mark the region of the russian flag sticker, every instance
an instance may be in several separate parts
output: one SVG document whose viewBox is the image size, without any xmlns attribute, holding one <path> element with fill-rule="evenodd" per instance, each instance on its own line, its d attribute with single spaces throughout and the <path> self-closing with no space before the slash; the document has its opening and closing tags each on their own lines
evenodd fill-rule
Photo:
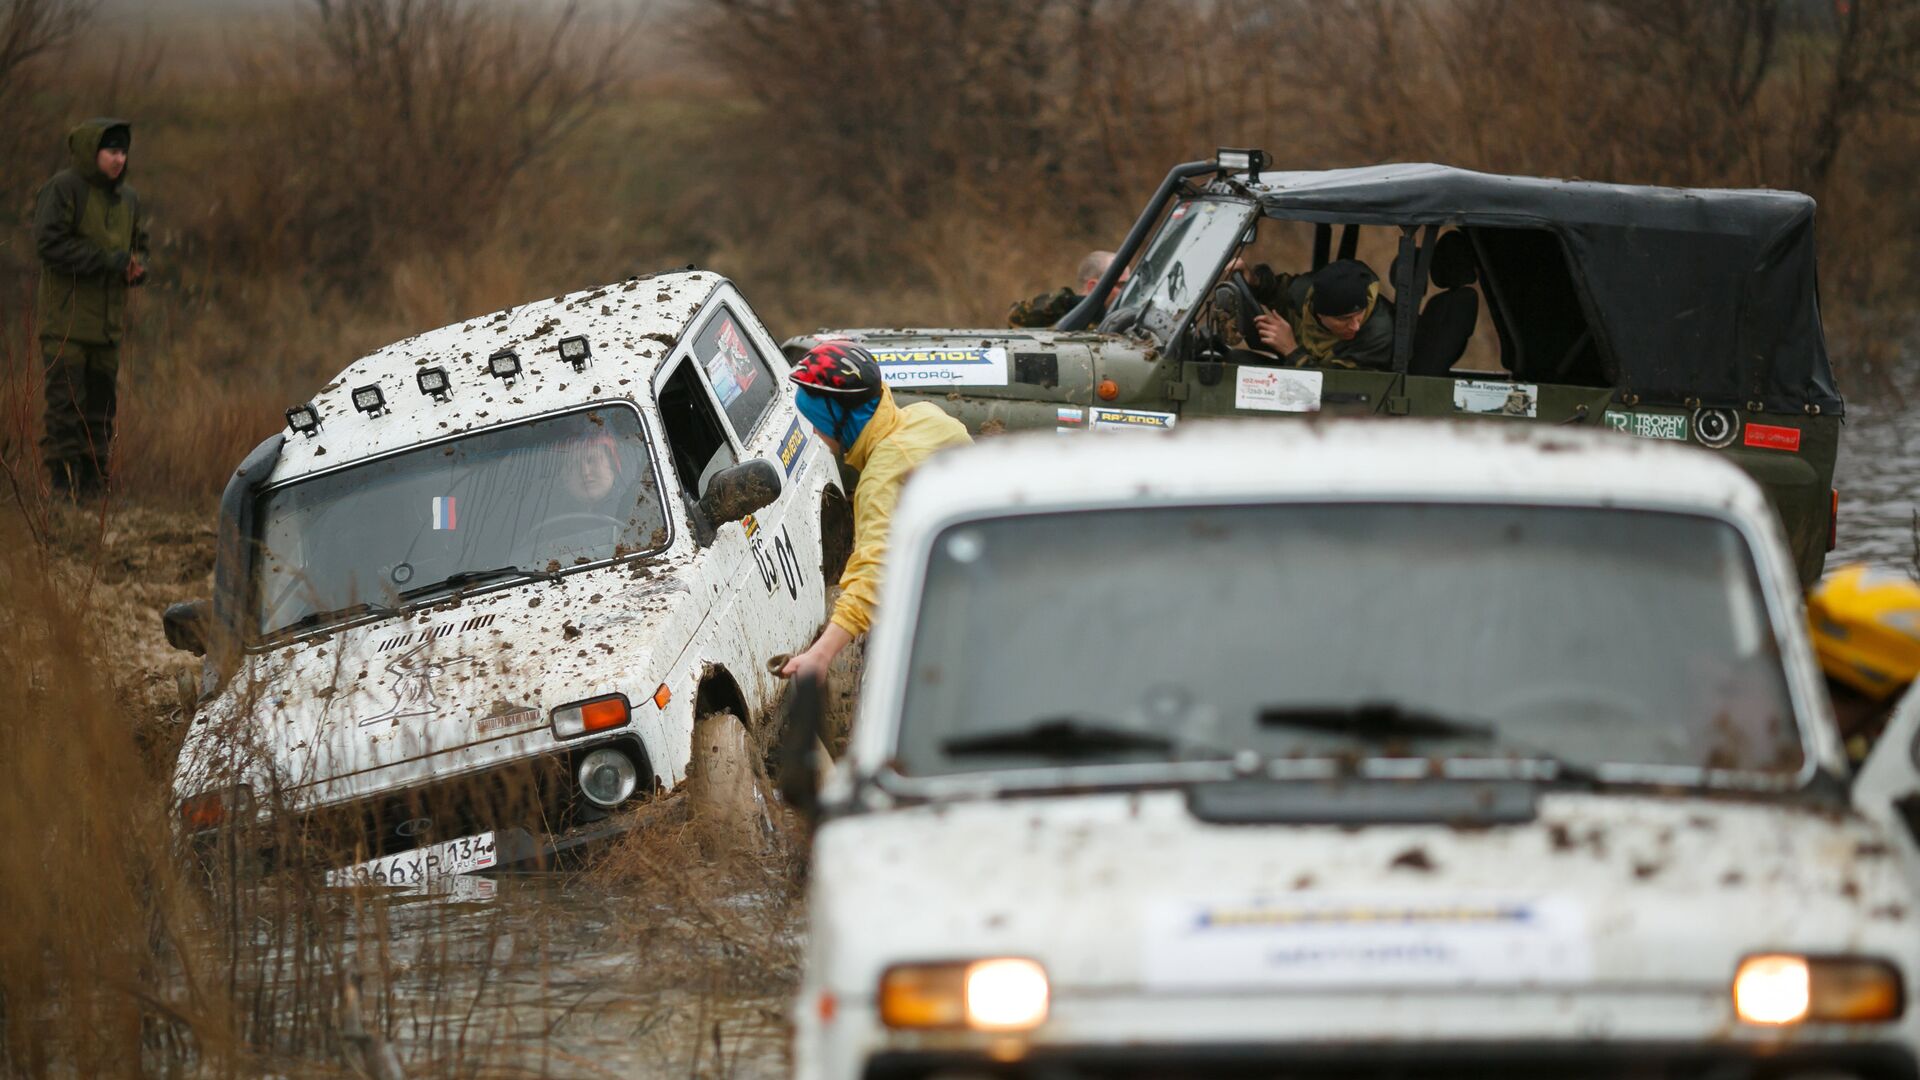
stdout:
<svg viewBox="0 0 1920 1080">
<path fill-rule="evenodd" d="M 455 497 L 434 497 L 433 502 L 433 530 L 455 530 L 457 521 Z"/>
</svg>

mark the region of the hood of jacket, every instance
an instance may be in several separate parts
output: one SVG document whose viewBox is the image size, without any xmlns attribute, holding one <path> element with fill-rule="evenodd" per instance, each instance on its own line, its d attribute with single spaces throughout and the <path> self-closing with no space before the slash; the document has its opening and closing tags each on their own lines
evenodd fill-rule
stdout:
<svg viewBox="0 0 1920 1080">
<path fill-rule="evenodd" d="M 72 166 L 88 183 L 112 189 L 126 182 L 131 163 L 116 180 L 108 178 L 98 167 L 97 157 L 101 141 L 109 130 L 117 127 L 128 129 L 130 139 L 131 125 L 125 120 L 103 117 L 90 119 L 76 126 L 67 136 L 67 144 Z"/>
</svg>

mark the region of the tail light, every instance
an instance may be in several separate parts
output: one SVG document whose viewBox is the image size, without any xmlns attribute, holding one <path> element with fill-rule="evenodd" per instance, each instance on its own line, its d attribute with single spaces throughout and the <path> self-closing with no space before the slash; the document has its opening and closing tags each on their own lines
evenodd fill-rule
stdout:
<svg viewBox="0 0 1920 1080">
<path fill-rule="evenodd" d="M 1829 525 L 1826 550 L 1830 552 L 1837 548 L 1837 527 L 1839 507 L 1840 503 L 1837 488 L 1830 490 L 1831 499 Z"/>
</svg>

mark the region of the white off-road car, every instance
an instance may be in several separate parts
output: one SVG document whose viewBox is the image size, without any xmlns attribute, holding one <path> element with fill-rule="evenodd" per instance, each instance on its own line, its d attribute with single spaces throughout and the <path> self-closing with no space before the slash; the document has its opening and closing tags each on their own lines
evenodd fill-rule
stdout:
<svg viewBox="0 0 1920 1080">
<path fill-rule="evenodd" d="M 1859 779 L 1851 780 L 1804 631 L 1794 566 L 1760 489 L 1735 467 L 1697 450 L 1542 430 L 1332 420 L 1298 426 L 1185 423 L 1163 440 L 1072 440 L 1016 435 L 931 462 L 912 479 L 893 521 L 890 567 L 849 750 L 819 791 L 804 981 L 795 1007 L 797 1072 L 804 1078 L 1023 1075 L 1914 1077 L 1920 1023 L 1906 998 L 1920 969 L 1920 879 L 1912 829 L 1920 705 L 1910 703 Z"/>
<path fill-rule="evenodd" d="M 215 599 L 169 609 L 169 639 L 206 655 L 202 694 L 173 778 L 184 832 L 205 837 L 271 819 L 277 826 L 254 846 L 330 859 L 335 877 L 403 884 L 547 855 L 604 829 L 609 811 L 687 775 L 696 719 L 716 714 L 761 724 L 779 689 L 765 658 L 805 646 L 824 613 L 825 587 L 844 563 L 852 525 L 833 459 L 796 412 L 784 358 L 736 289 L 717 275 L 687 271 L 642 278 L 518 307 L 410 338 L 354 362 L 247 459 L 224 494 Z"/>
</svg>

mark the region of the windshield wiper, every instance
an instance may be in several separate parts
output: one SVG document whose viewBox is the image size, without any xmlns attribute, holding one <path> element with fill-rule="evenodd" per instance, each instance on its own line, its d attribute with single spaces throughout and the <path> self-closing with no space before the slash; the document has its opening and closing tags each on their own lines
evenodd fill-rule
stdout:
<svg viewBox="0 0 1920 1080">
<path fill-rule="evenodd" d="M 526 577 L 534 580 L 549 581 L 558 579 L 561 575 L 555 571 L 509 565 L 490 569 L 458 571 L 437 582 L 411 588 L 398 593 L 399 598 L 407 600 L 427 595 L 443 589 L 457 590 L 486 581 L 509 577 Z"/>
<path fill-rule="evenodd" d="M 1372 739 L 1403 737 L 1426 737 L 1492 739 L 1498 734 L 1492 724 L 1454 718 L 1437 713 L 1409 708 L 1389 700 L 1339 705 L 1287 705 L 1262 707 L 1257 714 L 1261 726 L 1298 728 Z"/>
<path fill-rule="evenodd" d="M 1490 740 L 1501 738 L 1494 724 L 1465 720 L 1437 713 L 1407 708 L 1388 700 L 1341 706 L 1294 705 L 1265 707 L 1257 715 L 1262 726 L 1289 727 L 1348 735 L 1369 740 L 1403 737 L 1414 738 L 1424 737 Z M 1552 772 L 1546 779 L 1591 785 L 1605 783 L 1593 765 L 1571 761 L 1551 752 L 1529 746 L 1507 743 L 1511 757 L 1471 757 L 1456 760 L 1493 761 L 1511 765 L 1543 766 Z"/>
<path fill-rule="evenodd" d="M 1104 720 L 1074 715 L 1061 715 L 1038 719 L 1022 726 L 955 736 L 942 741 L 941 749 L 954 757 L 1005 754 L 1027 754 L 1051 757 L 1070 758 L 1128 751 L 1148 751 L 1171 752 L 1177 749 L 1203 749 L 1215 753 L 1211 748 L 1199 748 L 1164 734 L 1121 726 Z"/>
</svg>

